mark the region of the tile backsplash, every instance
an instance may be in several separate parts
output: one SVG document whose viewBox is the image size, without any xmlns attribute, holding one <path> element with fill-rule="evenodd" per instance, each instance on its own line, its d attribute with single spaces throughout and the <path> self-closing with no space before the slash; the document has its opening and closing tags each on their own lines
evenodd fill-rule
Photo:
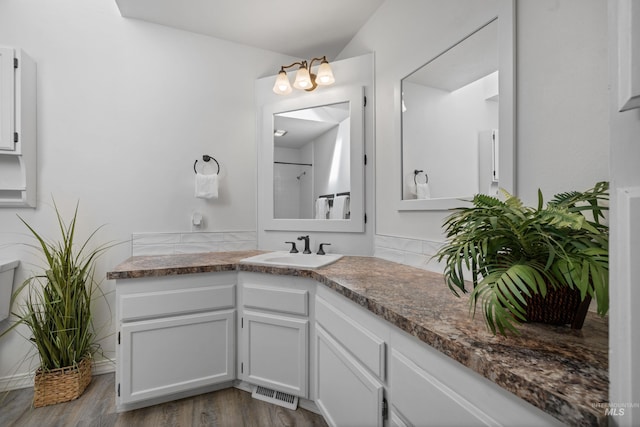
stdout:
<svg viewBox="0 0 640 427">
<path fill-rule="evenodd" d="M 220 232 L 148 233 L 132 233 L 132 256 L 162 255 L 192 253 L 207 252 L 233 251 L 240 250 L 252 250 L 257 248 L 257 233 L 254 231 L 226 231 Z"/>
<path fill-rule="evenodd" d="M 440 242 L 383 235 L 376 235 L 374 243 L 374 256 L 383 259 L 431 271 L 442 272 L 443 268 L 436 260 L 431 258 L 438 250 L 444 242 Z"/>
<path fill-rule="evenodd" d="M 160 232 L 132 233 L 132 256 L 166 255 L 175 254 L 245 250 L 252 250 L 257 249 L 257 233 L 253 231 L 224 231 L 220 232 Z M 431 258 L 441 246 L 443 242 L 405 238 L 383 235 L 375 235 L 374 257 L 383 259 L 432 271 L 442 272 L 442 268 L 439 263 Z"/>
</svg>

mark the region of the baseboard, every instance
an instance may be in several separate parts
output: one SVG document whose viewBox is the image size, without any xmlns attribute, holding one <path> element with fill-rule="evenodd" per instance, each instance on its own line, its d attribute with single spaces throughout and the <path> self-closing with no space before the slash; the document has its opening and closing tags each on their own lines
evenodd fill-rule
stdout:
<svg viewBox="0 0 640 427">
<path fill-rule="evenodd" d="M 0 378 L 0 392 L 6 392 L 8 391 L 33 387 L 34 376 L 34 372 L 28 372 Z M 115 372 L 115 360 L 102 359 L 95 361 L 92 370 L 93 370 L 93 375 L 98 375 Z"/>
</svg>

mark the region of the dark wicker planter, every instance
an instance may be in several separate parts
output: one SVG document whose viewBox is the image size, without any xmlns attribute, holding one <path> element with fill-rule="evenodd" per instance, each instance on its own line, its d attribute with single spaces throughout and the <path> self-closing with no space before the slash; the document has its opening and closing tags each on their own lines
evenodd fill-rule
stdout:
<svg viewBox="0 0 640 427">
<path fill-rule="evenodd" d="M 576 289 L 570 289 L 565 287 L 555 288 L 549 287 L 545 297 L 536 294 L 531 297 L 525 297 L 527 303 L 526 308 L 526 317 L 528 322 L 533 322 L 557 325 L 561 325 L 570 324 L 572 329 L 581 329 L 585 319 L 591 299 L 588 294 L 583 302 L 580 298 L 580 291 Z"/>
</svg>

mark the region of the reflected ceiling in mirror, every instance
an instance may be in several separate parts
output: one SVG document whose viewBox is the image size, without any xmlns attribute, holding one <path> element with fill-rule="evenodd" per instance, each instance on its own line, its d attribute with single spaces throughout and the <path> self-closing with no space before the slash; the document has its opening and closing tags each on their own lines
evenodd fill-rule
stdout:
<svg viewBox="0 0 640 427">
<path fill-rule="evenodd" d="M 401 80 L 402 200 L 435 200 L 467 198 L 477 193 L 496 194 L 499 184 L 499 51 L 498 22 L 496 18 Z"/>
<path fill-rule="evenodd" d="M 350 113 L 349 102 L 336 103 L 274 114 L 273 121 L 274 167 L 274 219 L 350 219 L 349 198 L 351 189 L 350 170 Z"/>
</svg>

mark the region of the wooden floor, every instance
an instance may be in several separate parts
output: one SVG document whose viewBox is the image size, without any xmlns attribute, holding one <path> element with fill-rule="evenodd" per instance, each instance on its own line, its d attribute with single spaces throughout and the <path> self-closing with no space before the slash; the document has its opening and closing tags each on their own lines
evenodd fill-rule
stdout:
<svg viewBox="0 0 640 427">
<path fill-rule="evenodd" d="M 235 426 L 323 426 L 327 425 L 321 416 L 300 408 L 294 411 L 251 398 L 250 393 L 233 388 L 218 391 L 190 398 L 123 413 L 115 413 L 114 373 L 92 377 L 92 382 L 81 397 L 75 401 L 39 408 L 32 408 L 33 388 L 12 391 L 7 394 L 0 394 L 0 426 L 4 427 L 15 426 L 72 427 L 151 426 L 155 427 L 168 426 Z"/>
</svg>

